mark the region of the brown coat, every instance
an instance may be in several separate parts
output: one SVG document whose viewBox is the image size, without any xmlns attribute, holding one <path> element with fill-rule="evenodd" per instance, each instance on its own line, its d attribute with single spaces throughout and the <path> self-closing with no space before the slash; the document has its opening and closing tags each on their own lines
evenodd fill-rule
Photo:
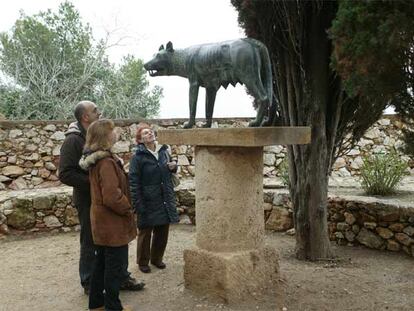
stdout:
<svg viewBox="0 0 414 311">
<path fill-rule="evenodd" d="M 92 201 L 91 210 L 91 223 L 93 239 L 96 245 L 116 247 L 126 245 L 135 238 L 137 233 L 136 228 L 135 216 L 131 206 L 128 179 L 119 161 L 109 151 L 97 151 L 89 155 L 84 156 L 80 162 L 81 167 L 89 169 L 89 176 L 91 188 L 91 197 Z"/>
</svg>

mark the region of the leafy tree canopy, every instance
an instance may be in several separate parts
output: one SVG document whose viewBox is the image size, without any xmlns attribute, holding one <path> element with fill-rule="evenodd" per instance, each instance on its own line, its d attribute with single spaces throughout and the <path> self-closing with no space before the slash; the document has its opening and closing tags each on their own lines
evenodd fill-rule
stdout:
<svg viewBox="0 0 414 311">
<path fill-rule="evenodd" d="M 73 118 L 73 106 L 77 101 L 85 99 L 96 101 L 105 111 L 105 116 L 110 118 L 143 117 L 152 117 L 158 115 L 159 103 L 163 91 L 157 87 L 150 91 L 142 61 L 129 56 L 118 67 L 109 63 L 106 54 L 106 41 L 95 42 L 89 25 L 83 23 L 78 12 L 70 2 L 64 2 L 59 7 L 58 12 L 47 11 L 31 16 L 26 16 L 23 12 L 9 33 L 0 33 L 0 69 L 4 76 L 0 84 L 0 110 L 8 119 L 62 119 Z"/>
<path fill-rule="evenodd" d="M 118 118 L 127 118 L 156 116 L 159 111 L 159 101 L 162 96 L 162 89 L 156 85 L 151 91 L 149 88 L 149 83 L 146 77 L 146 72 L 143 66 L 143 61 L 132 56 L 126 56 L 117 70 L 112 67 L 108 67 L 106 78 L 101 80 L 100 90 L 97 95 L 100 99 L 102 113 L 106 116 L 115 116 Z"/>
</svg>

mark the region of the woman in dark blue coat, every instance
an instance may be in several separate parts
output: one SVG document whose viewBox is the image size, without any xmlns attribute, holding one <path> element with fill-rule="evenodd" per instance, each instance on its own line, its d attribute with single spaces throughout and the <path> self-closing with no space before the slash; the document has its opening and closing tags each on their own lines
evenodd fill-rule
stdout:
<svg viewBox="0 0 414 311">
<path fill-rule="evenodd" d="M 130 162 L 129 176 L 130 188 L 132 203 L 137 213 L 139 230 L 137 242 L 137 263 L 142 272 L 147 273 L 151 272 L 149 265 L 149 261 L 155 266 L 161 269 L 166 267 L 163 258 L 168 239 L 169 224 L 178 222 L 179 218 L 176 210 L 175 195 L 171 176 L 177 169 L 177 163 L 171 160 L 167 145 L 159 145 L 156 140 L 154 132 L 149 125 L 140 123 L 138 126 L 136 135 L 137 149 Z"/>
</svg>

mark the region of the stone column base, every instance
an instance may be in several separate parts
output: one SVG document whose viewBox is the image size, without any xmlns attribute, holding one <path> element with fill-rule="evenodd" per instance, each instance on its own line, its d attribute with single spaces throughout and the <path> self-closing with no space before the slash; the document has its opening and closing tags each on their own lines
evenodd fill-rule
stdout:
<svg viewBox="0 0 414 311">
<path fill-rule="evenodd" d="M 279 274 L 278 254 L 275 250 L 269 247 L 245 251 L 232 252 L 224 253 L 217 253 L 204 250 L 198 248 L 185 250 L 184 253 L 184 278 L 186 288 L 220 299 L 228 303 L 234 303 L 242 301 L 246 301 L 264 294 L 269 294 L 275 292 Z"/>
</svg>

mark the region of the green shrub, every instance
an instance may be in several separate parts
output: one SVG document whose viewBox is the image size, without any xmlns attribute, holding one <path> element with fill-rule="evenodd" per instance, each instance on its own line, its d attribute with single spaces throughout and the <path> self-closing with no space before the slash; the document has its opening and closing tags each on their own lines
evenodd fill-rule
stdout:
<svg viewBox="0 0 414 311">
<path fill-rule="evenodd" d="M 400 159 L 399 155 L 395 151 L 385 154 L 384 153 L 365 156 L 363 160 L 364 162 L 361 168 L 361 185 L 367 194 L 378 195 L 388 195 L 394 193 L 398 184 L 402 179 L 408 166 L 406 162 Z"/>
<path fill-rule="evenodd" d="M 282 179 L 283 186 L 289 186 L 290 183 L 289 178 L 289 167 L 287 155 L 283 158 L 283 159 L 281 163 L 279 164 L 278 168 L 281 180 Z"/>
</svg>

